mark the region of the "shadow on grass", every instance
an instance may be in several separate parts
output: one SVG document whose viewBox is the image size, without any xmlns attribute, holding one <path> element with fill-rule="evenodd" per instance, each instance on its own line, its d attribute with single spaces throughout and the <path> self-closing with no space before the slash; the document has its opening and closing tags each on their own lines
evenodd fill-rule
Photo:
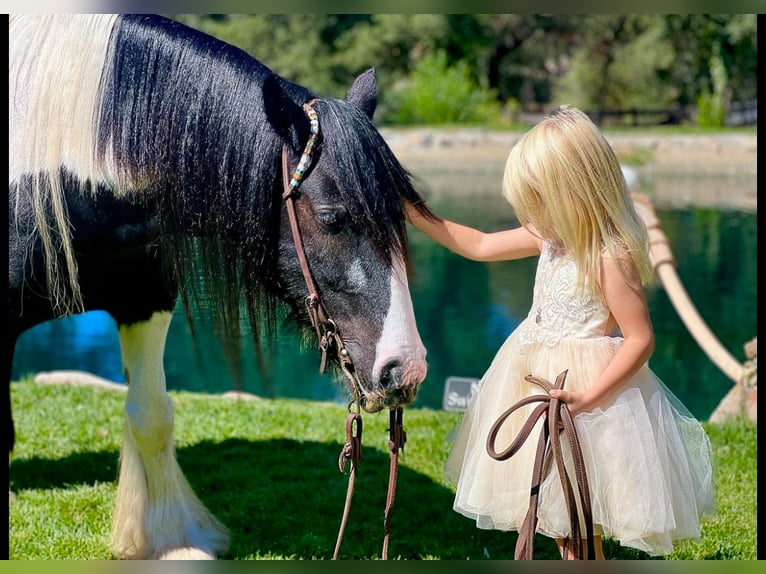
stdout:
<svg viewBox="0 0 766 574">
<path fill-rule="evenodd" d="M 189 481 L 202 501 L 230 530 L 231 546 L 224 558 L 233 559 L 269 554 L 298 559 L 332 559 L 346 496 L 348 476 L 340 473 L 338 463 L 341 445 L 289 439 L 258 441 L 228 439 L 221 442 L 204 441 L 178 450 L 178 459 Z M 415 559 L 426 558 L 461 560 L 513 559 L 516 533 L 481 530 L 470 520 L 452 511 L 454 492 L 429 478 L 406 467 L 406 451 L 400 458 L 396 497 L 390 520 L 389 558 Z M 389 453 L 368 447 L 363 450 L 357 477 L 354 496 L 340 552 L 341 559 L 375 559 L 381 556 L 384 531 L 383 522 L 389 475 Z M 35 458 L 13 462 L 10 469 L 13 490 L 57 488 L 116 481 L 118 454 L 115 450 L 75 454 L 56 460 Z M 535 557 L 539 559 L 559 559 L 553 540 L 538 535 L 535 545 Z M 635 551 L 606 543 L 607 557 L 622 559 L 641 558 Z"/>
</svg>

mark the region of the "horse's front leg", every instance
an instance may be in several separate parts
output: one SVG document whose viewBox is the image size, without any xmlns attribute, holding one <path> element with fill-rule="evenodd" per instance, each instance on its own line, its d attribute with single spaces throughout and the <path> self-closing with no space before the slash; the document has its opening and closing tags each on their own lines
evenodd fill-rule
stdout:
<svg viewBox="0 0 766 574">
<path fill-rule="evenodd" d="M 224 528 L 196 497 L 178 465 L 173 440 L 173 405 L 166 391 L 163 357 L 167 333 L 172 315 L 168 312 L 156 312 L 148 321 L 120 326 L 120 339 L 123 361 L 129 386 L 125 411 L 125 420 L 116 505 L 113 522 L 112 539 L 114 550 L 119 557 L 138 559 L 213 559 L 228 546 L 227 536 Z"/>
</svg>

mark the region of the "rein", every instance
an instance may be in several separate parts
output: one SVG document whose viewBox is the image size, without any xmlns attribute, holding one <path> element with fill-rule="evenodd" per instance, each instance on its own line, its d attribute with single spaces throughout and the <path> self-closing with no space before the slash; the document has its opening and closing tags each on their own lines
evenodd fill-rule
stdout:
<svg viewBox="0 0 766 574">
<path fill-rule="evenodd" d="M 305 305 L 312 325 L 315 329 L 321 354 L 320 373 L 324 373 L 328 360 L 336 360 L 347 380 L 347 385 L 352 395 L 346 422 L 346 441 L 339 458 L 339 471 L 345 474 L 347 463 L 351 464 L 345 504 L 333 558 L 337 560 L 346 525 L 355 487 L 357 469 L 361 456 L 362 420 L 360 413 L 360 399 L 361 387 L 350 355 L 343 342 L 337 326 L 325 306 L 310 269 L 304 248 L 296 211 L 297 191 L 312 161 L 314 148 L 319 134 L 318 114 L 311 105 L 317 100 L 312 100 L 302 106 L 310 122 L 310 135 L 294 174 L 289 178 L 287 147 L 283 145 L 282 150 L 283 198 L 285 202 L 295 248 L 308 293 L 305 299 Z M 402 424 L 403 408 L 390 410 L 390 472 L 384 519 L 384 535 L 382 559 L 387 560 L 389 535 L 390 513 L 393 506 L 398 470 L 398 451 L 403 450 L 406 437 Z M 356 404 L 355 412 L 351 412 L 351 407 Z"/>
<path fill-rule="evenodd" d="M 555 460 L 570 520 L 571 538 L 565 540 L 565 548 L 571 546 L 576 559 L 595 559 L 595 552 L 592 513 L 588 482 L 581 447 L 571 415 L 566 403 L 550 396 L 550 390 L 563 388 L 568 371 L 566 370 L 558 375 L 554 384 L 536 376 L 528 375 L 524 379 L 543 389 L 546 394 L 526 397 L 507 409 L 491 427 L 486 444 L 487 453 L 495 460 L 504 461 L 516 454 L 529 436 L 540 417 L 545 417 L 537 446 L 530 491 L 530 502 L 528 510 L 519 532 L 515 552 L 515 560 L 533 560 L 533 546 L 538 518 L 537 514 L 541 485 L 550 470 L 551 460 Z M 534 409 L 518 435 L 508 448 L 498 453 L 495 447 L 498 432 L 510 415 L 520 408 L 535 402 L 542 403 Z M 580 514 L 564 461 L 560 435 L 563 431 L 570 444 L 583 519 L 586 531 L 587 551 L 586 555 L 581 535 Z"/>
</svg>

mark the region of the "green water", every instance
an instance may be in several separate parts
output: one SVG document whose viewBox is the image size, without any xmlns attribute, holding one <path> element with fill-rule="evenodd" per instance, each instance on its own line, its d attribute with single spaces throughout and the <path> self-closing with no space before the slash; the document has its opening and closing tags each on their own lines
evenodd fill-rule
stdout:
<svg viewBox="0 0 766 574">
<path fill-rule="evenodd" d="M 413 407 L 441 408 L 445 380 L 450 376 L 480 377 L 507 336 L 525 316 L 531 303 L 536 258 L 512 262 L 483 264 L 461 259 L 411 228 L 410 243 L 412 271 L 410 286 L 420 333 L 428 352 L 429 372 Z M 756 255 L 757 214 L 701 208 L 691 209 L 657 209 L 676 261 L 678 273 L 691 298 L 709 327 L 737 360 L 744 361 L 743 344 L 756 335 L 757 266 Z M 122 382 L 118 341 L 112 320 L 106 314 L 96 312 L 43 324 L 24 334 L 18 343 L 12 378 L 28 373 L 54 369 L 82 369 Z M 698 418 L 707 419 L 733 383 L 710 361 L 684 327 L 662 287 L 656 284 L 646 291 L 656 335 L 656 349 L 649 366 Z M 345 402 L 345 392 L 327 377 L 318 373 L 319 355 L 314 349 L 300 349 L 295 333 L 283 329 L 275 346 L 272 365 L 273 376 L 262 377 L 255 366 L 251 344 L 243 340 L 242 389 L 262 396 L 299 398 Z M 165 362 L 168 388 L 218 393 L 237 387 L 213 336 L 201 332 L 196 352 L 181 312 L 177 310 L 177 317 L 170 329 Z M 511 208 L 499 194 L 495 177 L 481 186 L 472 181 L 473 194 L 460 193 L 461 180 L 453 177 L 456 188 L 429 194 L 429 204 L 439 215 L 490 231 L 516 225 Z M 715 185 L 702 180 L 698 185 Z"/>
</svg>

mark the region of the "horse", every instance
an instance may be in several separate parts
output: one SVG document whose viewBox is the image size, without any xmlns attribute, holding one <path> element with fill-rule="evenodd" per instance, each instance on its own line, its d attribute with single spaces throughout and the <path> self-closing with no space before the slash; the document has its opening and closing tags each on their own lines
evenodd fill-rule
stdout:
<svg viewBox="0 0 766 574">
<path fill-rule="evenodd" d="M 153 15 L 28 15 L 11 16 L 9 23 L 9 332 L 6 371 L 10 380 L 14 344 L 22 332 L 43 321 L 96 309 L 107 311 L 117 324 L 127 389 L 111 541 L 113 554 L 120 558 L 218 558 L 227 550 L 227 529 L 197 498 L 177 462 L 173 442 L 173 406 L 167 392 L 162 360 L 172 310 L 180 301 L 189 319 L 195 305 L 207 313 L 230 356 L 236 357 L 241 334 L 248 329 L 258 349 L 274 340 L 276 320 L 284 315 L 300 334 L 319 337 L 323 358 L 366 412 L 411 405 L 426 374 L 425 350 L 418 333 L 408 287 L 405 200 L 431 215 L 404 169 L 371 121 L 377 105 L 377 81 L 372 68 L 356 77 L 343 100 L 320 96 L 282 77 L 240 49 L 170 19 Z M 16 440 L 8 390 L 6 406 L 10 454 Z"/>
</svg>

